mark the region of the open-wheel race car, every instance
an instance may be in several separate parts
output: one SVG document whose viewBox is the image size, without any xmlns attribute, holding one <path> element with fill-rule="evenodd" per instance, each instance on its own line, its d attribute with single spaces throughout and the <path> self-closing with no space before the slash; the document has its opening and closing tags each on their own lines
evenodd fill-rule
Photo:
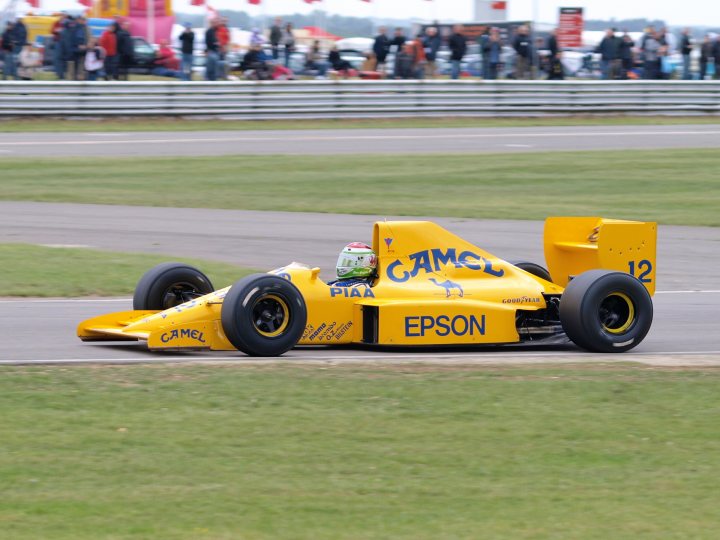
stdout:
<svg viewBox="0 0 720 540">
<path fill-rule="evenodd" d="M 347 287 L 321 281 L 319 269 L 295 262 L 265 274 L 248 275 L 230 286 L 216 291 L 204 273 L 183 263 L 166 263 L 149 270 L 138 282 L 133 301 L 134 311 L 113 313 L 86 320 L 78 326 L 78 336 L 85 341 L 145 340 L 151 350 L 205 349 L 226 351 L 237 350 L 253 356 L 278 356 L 298 345 L 324 345 L 435 346 L 504 344 L 538 342 L 566 334 L 578 347 L 595 352 L 624 352 L 638 345 L 649 331 L 653 316 L 652 294 L 655 288 L 656 224 L 589 217 L 575 218 L 550 218 L 545 222 L 544 244 L 547 269 L 531 262 L 510 262 L 502 260 L 433 223 L 413 221 L 378 222 L 374 225 L 372 247 L 377 257 L 377 273 L 369 282 Z"/>
</svg>

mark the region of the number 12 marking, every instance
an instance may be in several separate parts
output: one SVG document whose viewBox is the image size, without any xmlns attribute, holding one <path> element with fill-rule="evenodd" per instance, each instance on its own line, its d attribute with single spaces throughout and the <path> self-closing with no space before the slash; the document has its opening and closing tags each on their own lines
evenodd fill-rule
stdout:
<svg viewBox="0 0 720 540">
<path fill-rule="evenodd" d="M 644 283 L 648 283 L 652 282 L 652 279 L 646 276 L 652 272 L 652 263 L 648 260 L 644 259 L 636 263 L 635 261 L 629 261 L 629 273 L 634 276 L 637 277 L 640 282 Z M 636 268 L 640 275 L 635 276 Z"/>
</svg>

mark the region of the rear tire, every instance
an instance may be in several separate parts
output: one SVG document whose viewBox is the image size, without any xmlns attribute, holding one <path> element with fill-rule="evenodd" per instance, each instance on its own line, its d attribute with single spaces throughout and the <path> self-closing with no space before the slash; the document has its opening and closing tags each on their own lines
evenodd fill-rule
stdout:
<svg viewBox="0 0 720 540">
<path fill-rule="evenodd" d="M 136 286 L 133 301 L 133 310 L 164 310 L 181 304 L 214 291 L 213 286 L 208 277 L 196 268 L 183 263 L 173 262 L 167 262 L 159 265 L 151 269 L 144 274 Z"/>
<path fill-rule="evenodd" d="M 601 270 L 592 270 L 581 274 L 569 282 L 560 300 L 560 318 L 563 328 L 570 339 L 577 345 L 590 351 L 607 353 L 624 352 L 637 346 L 646 336 L 651 326 L 653 317 L 653 305 L 649 293 L 639 280 L 628 274 L 621 272 Z"/>
<path fill-rule="evenodd" d="M 274 275 L 264 274 L 253 274 L 238 281 L 230 288 L 223 302 L 221 313 L 222 328 L 230 343 L 239 350 L 250 356 L 280 356 L 295 346 L 303 334 L 307 319 L 306 303 L 297 287 L 287 280 Z"/>
<path fill-rule="evenodd" d="M 547 269 L 540 265 L 532 262 L 522 261 L 508 261 L 513 265 L 535 276 L 550 282 L 552 283 L 552 278 Z"/>
</svg>

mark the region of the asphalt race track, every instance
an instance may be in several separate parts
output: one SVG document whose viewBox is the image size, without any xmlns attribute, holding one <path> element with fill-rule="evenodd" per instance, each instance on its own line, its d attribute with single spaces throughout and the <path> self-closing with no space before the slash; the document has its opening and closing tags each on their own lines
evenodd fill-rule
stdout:
<svg viewBox="0 0 720 540">
<path fill-rule="evenodd" d="M 202 156 L 256 154 L 313 155 L 378 153 L 392 154 L 425 153 L 537 152 L 589 150 L 691 148 L 717 148 L 720 141 L 720 125 L 679 125 L 649 126 L 589 126 L 498 128 L 337 129 L 322 130 L 179 132 L 112 132 L 0 133 L 0 157 L 141 156 Z M 92 121 L 88 119 L 88 129 L 92 130 Z"/>
<path fill-rule="evenodd" d="M 52 245 L 80 245 L 98 249 L 147 252 L 221 260 L 266 270 L 296 260 L 321 266 L 326 277 L 333 268 L 338 250 L 349 241 L 370 239 L 372 222 L 380 217 L 194 209 L 180 209 L 11 202 L 0 202 L 0 242 L 24 242 Z M 716 305 L 720 302 L 720 275 L 715 271 L 720 265 L 720 229 L 664 226 L 659 228 L 658 289 L 654 327 L 644 342 L 632 352 L 622 355 L 588 355 L 566 344 L 540 348 L 493 348 L 481 350 L 403 351 L 307 348 L 293 351 L 284 357 L 291 362 L 424 362 L 463 363 L 634 361 L 658 365 L 720 365 L 720 339 Z M 225 353 L 151 354 L 140 344 L 105 345 L 81 343 L 74 335 L 76 323 L 95 314 L 130 309 L 130 299 L 35 300 L 0 299 L 0 325 L 3 341 L 0 363 L 103 361 L 124 362 L 163 361 L 259 361 Z M 542 224 L 537 222 L 436 219 L 443 226 L 503 258 L 542 261 Z"/>
</svg>

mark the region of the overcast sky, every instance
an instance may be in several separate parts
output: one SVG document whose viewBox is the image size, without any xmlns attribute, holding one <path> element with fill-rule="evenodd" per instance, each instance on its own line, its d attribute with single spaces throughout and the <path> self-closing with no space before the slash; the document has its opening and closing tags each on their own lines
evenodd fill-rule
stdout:
<svg viewBox="0 0 720 540">
<path fill-rule="evenodd" d="M 538 7 L 538 21 L 552 23 L 557 21 L 558 7 L 585 7 L 586 18 L 594 19 L 623 18 L 661 18 L 672 25 L 691 25 L 720 26 L 720 0 L 508 0 L 509 18 L 514 19 L 532 19 L 534 2 Z M 216 9 L 229 9 L 244 10 L 254 14 L 266 14 L 308 12 L 319 7 L 329 12 L 347 15 L 419 19 L 471 20 L 473 0 L 373 0 L 370 4 L 359 0 L 325 0 L 309 5 L 301 0 L 262 0 L 262 5 L 258 7 L 248 5 L 247 0 L 207 0 Z M 75 9 L 82 8 L 78 3 L 67 0 L 41 0 L 41 9 L 46 10 Z M 192 7 L 189 0 L 173 0 L 177 11 L 200 12 L 201 8 Z"/>
</svg>

